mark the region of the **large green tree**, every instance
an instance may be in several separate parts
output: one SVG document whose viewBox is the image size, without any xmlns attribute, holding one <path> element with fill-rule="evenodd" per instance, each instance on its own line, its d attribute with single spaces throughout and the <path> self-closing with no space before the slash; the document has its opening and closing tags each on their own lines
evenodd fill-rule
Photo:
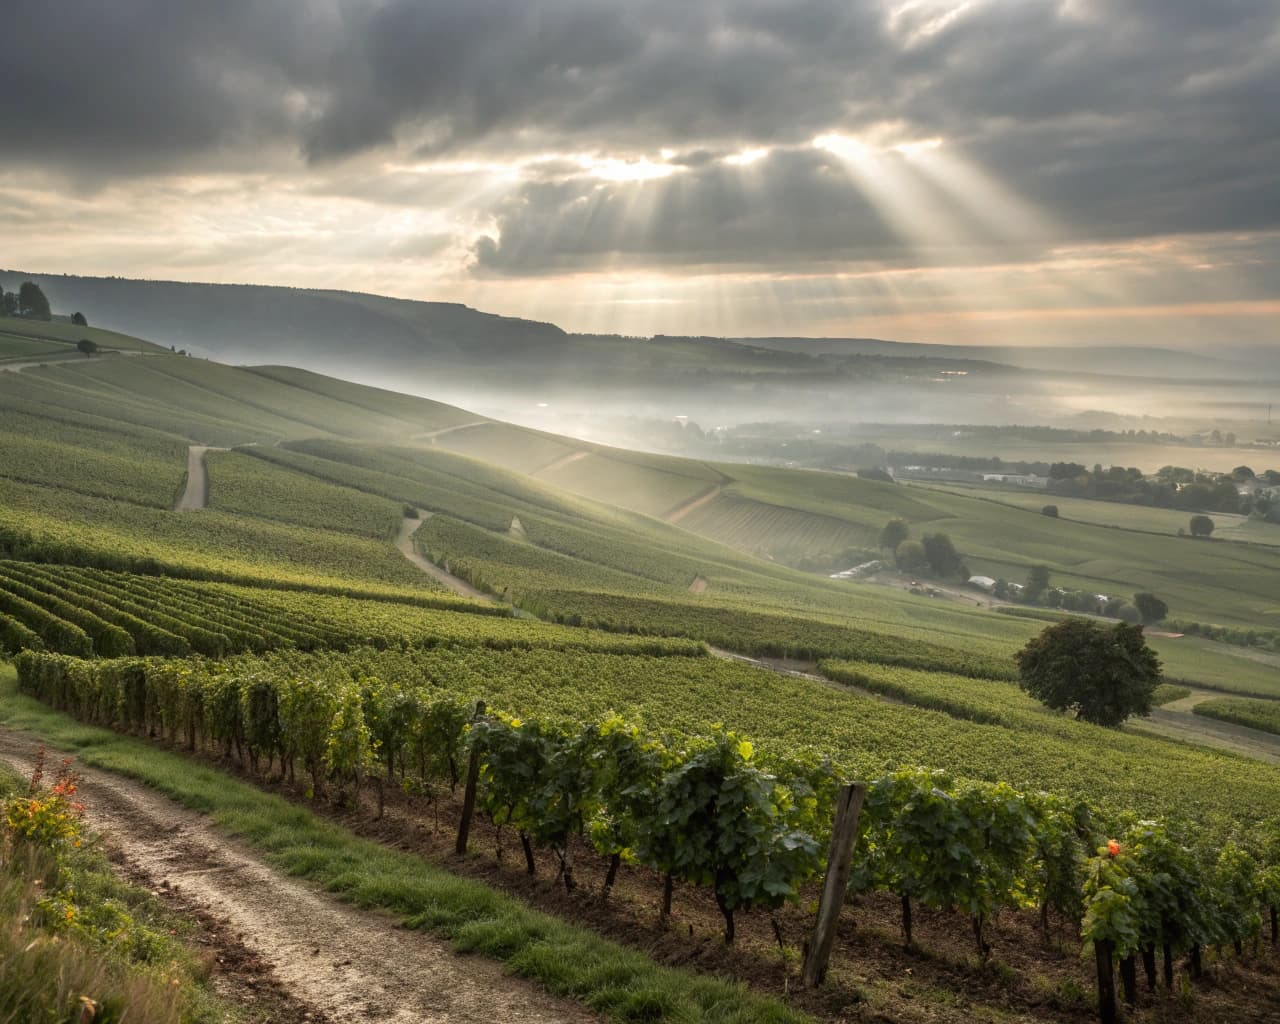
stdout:
<svg viewBox="0 0 1280 1024">
<path fill-rule="evenodd" d="M 1141 626 L 1122 623 L 1109 627 L 1084 618 L 1071 618 L 1047 628 L 1016 655 L 1022 689 L 1052 709 L 1073 712 L 1078 719 L 1115 728 L 1132 715 L 1143 715 L 1150 711 L 1153 691 L 1163 678 L 1158 657 L 1145 643 Z"/>
</svg>

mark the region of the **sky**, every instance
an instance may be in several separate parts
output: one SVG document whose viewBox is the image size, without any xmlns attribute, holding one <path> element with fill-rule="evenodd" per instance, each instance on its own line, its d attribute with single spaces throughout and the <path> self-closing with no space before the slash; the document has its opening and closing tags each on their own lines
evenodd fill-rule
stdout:
<svg viewBox="0 0 1280 1024">
<path fill-rule="evenodd" d="M 186 3 L 158 0 L 7 0 L 0 63 L 0 264 L 32 271 L 339 288 L 454 302 L 600 333 L 865 336 L 952 343 L 1182 344 L 1280 341 L 1280 0 L 299 0 Z"/>
</svg>

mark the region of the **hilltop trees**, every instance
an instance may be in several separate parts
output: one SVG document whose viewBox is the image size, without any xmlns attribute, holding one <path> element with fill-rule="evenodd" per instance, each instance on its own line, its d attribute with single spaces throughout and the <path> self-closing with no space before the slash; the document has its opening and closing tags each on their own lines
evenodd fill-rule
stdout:
<svg viewBox="0 0 1280 1024">
<path fill-rule="evenodd" d="M 1083 618 L 1071 618 L 1047 628 L 1016 654 L 1021 688 L 1050 708 L 1073 712 L 1078 719 L 1109 727 L 1116 727 L 1132 716 L 1150 712 L 1152 693 L 1162 678 L 1159 659 L 1145 643 L 1141 626 L 1120 622 L 1111 628 Z"/>
<path fill-rule="evenodd" d="M 17 293 L 0 291 L 0 315 L 48 321 L 52 317 L 50 305 L 41 288 L 33 282 L 25 281 L 20 285 Z"/>
<path fill-rule="evenodd" d="M 20 285 L 17 302 L 18 308 L 18 315 L 27 318 L 47 321 L 51 319 L 51 311 L 49 303 L 40 287 L 33 282 L 27 281 Z"/>
<path fill-rule="evenodd" d="M 913 571 L 924 569 L 929 563 L 927 555 L 922 543 L 914 540 L 904 540 L 895 548 L 895 559 L 898 569 Z"/>
</svg>

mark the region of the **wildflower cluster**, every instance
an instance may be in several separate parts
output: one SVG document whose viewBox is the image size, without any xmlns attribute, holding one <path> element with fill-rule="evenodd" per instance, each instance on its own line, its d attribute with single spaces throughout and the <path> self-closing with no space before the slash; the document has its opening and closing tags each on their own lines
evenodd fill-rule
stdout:
<svg viewBox="0 0 1280 1024">
<path fill-rule="evenodd" d="M 68 848 L 79 848 L 82 842 L 81 823 L 84 807 L 76 798 L 79 779 L 72 769 L 71 759 L 64 759 L 60 764 L 53 786 L 47 790 L 42 789 L 46 755 L 43 746 L 38 753 L 36 765 L 26 794 L 12 797 L 3 804 L 3 819 L 6 836 L 13 844 L 26 844 L 45 849 L 56 855 Z"/>
</svg>

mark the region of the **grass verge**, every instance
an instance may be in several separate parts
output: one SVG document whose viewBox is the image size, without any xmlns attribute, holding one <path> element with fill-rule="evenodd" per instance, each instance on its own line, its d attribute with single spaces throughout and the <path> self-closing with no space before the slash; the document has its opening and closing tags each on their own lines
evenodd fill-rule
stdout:
<svg viewBox="0 0 1280 1024">
<path fill-rule="evenodd" d="M 554 994 L 575 999 L 613 1021 L 678 1021 L 682 1024 L 798 1024 L 809 1019 L 778 1002 L 755 995 L 742 985 L 660 966 L 640 953 L 620 947 L 591 932 L 536 911 L 477 882 L 455 876 L 413 855 L 391 850 L 355 836 L 305 810 L 218 771 L 128 737 L 77 722 L 17 693 L 14 668 L 0 663 L 0 724 L 34 733 L 52 745 L 75 754 L 81 762 L 141 781 L 185 806 L 208 816 L 218 827 L 262 853 L 270 863 L 293 876 L 308 879 L 338 897 L 363 908 L 391 912 L 406 925 L 450 940 L 460 952 L 481 954 L 503 962 L 512 973 L 538 983 Z"/>
<path fill-rule="evenodd" d="M 207 969 L 182 939 L 195 926 L 166 908 L 149 893 L 118 878 L 100 851 L 90 845 L 67 850 L 57 857 L 44 847 L 8 841 L 0 846 L 0 1021 L 94 1021 L 103 1024 L 127 1021 L 137 1024 L 223 1024 L 247 1019 L 212 993 L 206 983 Z M 27 783 L 0 767 L 0 801 L 27 791 Z"/>
</svg>

